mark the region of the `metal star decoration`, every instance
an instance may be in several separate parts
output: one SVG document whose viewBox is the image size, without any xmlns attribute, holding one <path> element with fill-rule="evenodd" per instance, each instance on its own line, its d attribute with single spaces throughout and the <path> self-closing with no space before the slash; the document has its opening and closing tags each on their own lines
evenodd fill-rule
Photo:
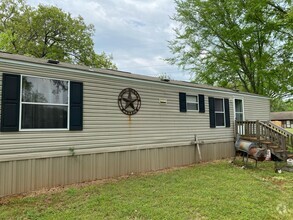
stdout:
<svg viewBox="0 0 293 220">
<path fill-rule="evenodd" d="M 131 115 L 135 114 L 139 111 L 141 104 L 141 100 L 139 95 L 137 91 L 131 88 L 127 88 L 123 90 L 122 90 L 119 95 L 118 98 L 118 105 L 120 109 L 123 113 L 127 115 Z"/>
<path fill-rule="evenodd" d="M 128 91 L 128 96 L 127 98 L 123 98 L 124 103 L 125 101 L 125 106 L 124 108 L 126 109 L 130 106 L 133 110 L 135 109 L 134 104 L 135 101 L 137 101 L 137 98 L 134 98 L 133 100 L 131 93 L 131 91 Z"/>
</svg>

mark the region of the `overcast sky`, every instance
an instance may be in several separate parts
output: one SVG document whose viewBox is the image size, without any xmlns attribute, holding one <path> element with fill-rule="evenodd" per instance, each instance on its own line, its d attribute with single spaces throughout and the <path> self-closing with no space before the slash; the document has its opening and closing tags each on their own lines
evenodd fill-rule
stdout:
<svg viewBox="0 0 293 220">
<path fill-rule="evenodd" d="M 173 39 L 174 34 L 172 30 L 174 23 L 170 18 L 175 12 L 175 5 L 173 0 L 61 0 L 27 0 L 27 3 L 32 6 L 36 6 L 39 4 L 53 5 L 63 9 L 64 11 L 69 12 L 74 16 L 81 15 L 87 24 L 94 24 L 96 32 L 94 37 L 95 49 L 97 53 L 104 51 L 108 54 L 112 54 L 116 64 L 119 70 L 140 74 L 152 76 L 157 76 L 162 73 L 169 75 L 172 79 L 190 81 L 190 75 L 181 71 L 175 66 L 170 65 L 163 60 L 171 56 L 167 41 Z"/>
</svg>

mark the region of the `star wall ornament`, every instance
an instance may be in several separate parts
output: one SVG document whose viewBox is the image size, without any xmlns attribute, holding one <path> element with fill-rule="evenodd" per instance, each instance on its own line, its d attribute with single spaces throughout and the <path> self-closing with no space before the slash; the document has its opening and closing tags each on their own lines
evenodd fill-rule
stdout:
<svg viewBox="0 0 293 220">
<path fill-rule="evenodd" d="M 128 115 L 132 115 L 136 114 L 139 110 L 141 106 L 141 100 L 140 96 L 137 91 L 131 88 L 124 88 L 120 93 L 118 97 L 118 105 L 120 109 L 124 114 Z"/>
</svg>

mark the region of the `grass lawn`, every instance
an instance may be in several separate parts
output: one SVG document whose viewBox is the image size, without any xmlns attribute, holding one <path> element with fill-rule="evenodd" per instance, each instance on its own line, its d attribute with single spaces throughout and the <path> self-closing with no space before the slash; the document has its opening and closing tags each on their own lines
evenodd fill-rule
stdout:
<svg viewBox="0 0 293 220">
<path fill-rule="evenodd" d="M 286 130 L 292 133 L 293 133 L 293 128 L 286 128 Z"/>
<path fill-rule="evenodd" d="M 53 191 L 28 195 L 24 197 L 6 198 L 0 200 L 0 219 L 287 219 L 293 219 L 293 173 L 285 172 L 278 174 L 274 173 L 273 162 L 260 162 L 258 168 L 241 169 L 240 166 L 235 166 L 225 160 L 211 163 L 198 164 L 194 166 L 143 175 L 136 175 L 115 180 L 110 180 L 103 183 L 98 182 L 81 186 L 71 186 Z"/>
</svg>

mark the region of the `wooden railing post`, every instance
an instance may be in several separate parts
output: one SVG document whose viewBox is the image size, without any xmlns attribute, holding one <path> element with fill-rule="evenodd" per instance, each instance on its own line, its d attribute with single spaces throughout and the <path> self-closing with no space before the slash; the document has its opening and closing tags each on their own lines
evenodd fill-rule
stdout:
<svg viewBox="0 0 293 220">
<path fill-rule="evenodd" d="M 291 134 L 287 134 L 286 139 L 287 144 L 291 147 L 293 148 L 293 135 Z"/>
<path fill-rule="evenodd" d="M 249 126 L 248 121 L 246 121 L 244 122 L 245 134 L 247 136 L 249 136 Z"/>
<path fill-rule="evenodd" d="M 283 136 L 280 137 L 281 141 L 281 149 L 285 151 L 286 149 L 286 138 Z"/>
<path fill-rule="evenodd" d="M 260 124 L 258 119 L 256 122 L 256 135 L 258 144 L 260 144 Z"/>
</svg>

